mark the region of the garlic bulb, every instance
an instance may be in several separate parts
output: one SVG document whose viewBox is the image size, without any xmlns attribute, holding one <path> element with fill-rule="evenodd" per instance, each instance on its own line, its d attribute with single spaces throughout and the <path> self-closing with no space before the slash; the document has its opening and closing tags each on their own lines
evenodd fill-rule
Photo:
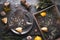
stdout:
<svg viewBox="0 0 60 40">
<path fill-rule="evenodd" d="M 22 32 L 22 27 L 19 27 L 15 29 L 17 30 L 15 31 Z"/>
<path fill-rule="evenodd" d="M 46 27 L 42 27 L 41 30 L 45 32 L 48 32 L 48 28 Z"/>
<path fill-rule="evenodd" d="M 6 17 L 2 19 L 2 22 L 6 24 L 7 22 L 7 17 Z"/>
</svg>

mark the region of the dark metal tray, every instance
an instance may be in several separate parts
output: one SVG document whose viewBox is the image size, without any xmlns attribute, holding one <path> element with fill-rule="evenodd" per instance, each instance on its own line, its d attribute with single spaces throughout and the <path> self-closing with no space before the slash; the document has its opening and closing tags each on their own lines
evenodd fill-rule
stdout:
<svg viewBox="0 0 60 40">
<path fill-rule="evenodd" d="M 57 25 L 60 24 L 60 23 L 57 23 L 58 20 L 60 21 L 60 17 L 58 16 L 58 11 L 55 5 L 53 5 L 49 7 L 40 11 L 35 13 L 35 14 L 33 14 L 34 18 L 41 32 L 42 36 L 45 38 L 45 40 L 55 40 L 56 37 L 58 37 L 58 35 L 60 35 L 59 33 L 60 33 L 60 29 L 59 29 L 60 27 Z M 46 33 L 42 31 L 41 30 L 42 27 L 48 27 L 48 30 L 50 30 Z M 46 12 L 47 14 L 46 17 L 42 17 L 40 14 L 41 12 Z M 56 30 L 55 32 L 53 32 L 54 36 L 51 34 L 52 32 L 53 31 Z M 51 21 L 49 22 L 49 19 L 51 19 Z M 51 36 L 50 38 L 49 36 Z M 44 22 L 43 22 L 44 21 Z M 51 38 L 52 37 L 52 38 Z"/>
</svg>

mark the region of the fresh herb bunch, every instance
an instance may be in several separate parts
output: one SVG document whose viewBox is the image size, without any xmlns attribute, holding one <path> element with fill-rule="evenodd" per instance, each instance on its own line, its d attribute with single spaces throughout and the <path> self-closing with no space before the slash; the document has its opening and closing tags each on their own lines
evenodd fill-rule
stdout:
<svg viewBox="0 0 60 40">
<path fill-rule="evenodd" d="M 52 2 L 49 0 L 39 0 L 40 2 L 36 5 L 38 5 L 36 9 L 39 10 L 46 8 L 52 5 Z"/>
</svg>

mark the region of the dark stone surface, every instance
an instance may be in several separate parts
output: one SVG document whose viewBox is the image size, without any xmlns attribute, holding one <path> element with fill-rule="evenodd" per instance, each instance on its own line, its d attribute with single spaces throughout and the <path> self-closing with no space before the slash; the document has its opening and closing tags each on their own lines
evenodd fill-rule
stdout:
<svg viewBox="0 0 60 40">
<path fill-rule="evenodd" d="M 10 31 L 12 30 L 6 29 L 7 27 L 7 25 L 3 24 L 1 21 L 2 17 L 0 15 L 0 40 L 26 40 L 26 36 L 31 35 L 34 39 L 34 36 L 39 35 L 41 35 L 39 30 L 34 20 L 34 24 L 32 30 L 26 35 L 22 35 L 24 36 L 17 35 L 12 32 Z M 35 34 L 34 29 L 38 29 L 38 32 L 36 33 Z M 3 11 L 1 10 L 3 5 L 1 6 L 0 7 L 0 11 Z M 58 8 L 60 11 L 60 6 L 58 4 Z M 1 1 L 3 1 L 4 2 L 6 0 L 0 0 Z M 0 2 L 0 3 L 1 5 L 2 2 Z M 33 10 L 35 9 L 33 8 L 32 6 Z M 12 0 L 10 0 L 10 1 L 11 1 Z M 34 12 L 35 12 L 35 11 L 34 10 Z M 59 24 L 59 26 L 60 26 L 60 25 Z"/>
</svg>

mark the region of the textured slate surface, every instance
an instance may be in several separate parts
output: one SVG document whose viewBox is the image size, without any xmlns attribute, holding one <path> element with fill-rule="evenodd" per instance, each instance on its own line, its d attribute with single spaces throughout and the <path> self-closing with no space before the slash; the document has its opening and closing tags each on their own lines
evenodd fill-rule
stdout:
<svg viewBox="0 0 60 40">
<path fill-rule="evenodd" d="M 25 39 L 22 39 L 26 37 L 26 35 L 24 37 L 19 36 L 11 32 L 10 30 L 7 30 L 5 29 L 7 25 L 5 25 L 1 22 L 1 19 L 2 17 L 0 16 L 0 40 L 25 40 Z M 37 26 L 34 22 L 34 27 L 33 30 L 31 32 L 30 31 L 28 35 L 31 35 L 32 34 L 33 35 L 34 34 L 35 35 L 34 33 L 34 30 L 36 28 L 38 29 Z M 19 0 L 17 0 L 15 1 L 16 4 L 18 2 L 18 4 L 20 4 Z M 3 3 L 5 0 L 0 0 L 0 1 L 3 1 L 3 2 L 0 2 L 0 3 Z M 35 34 L 40 35 L 39 31 L 38 33 Z M 56 2 L 59 4 L 58 2 L 60 2 L 60 0 Z M 60 11 L 60 6 L 58 6 Z M 11 1 L 11 0 L 8 0 L 8 1 Z M 32 1 L 30 1 L 31 3 Z M 13 2 L 12 3 L 14 4 Z M 1 8 L 2 6 L 0 7 Z M 35 22 L 35 21 L 34 21 Z M 33 34 L 32 33 L 33 33 Z"/>
</svg>

